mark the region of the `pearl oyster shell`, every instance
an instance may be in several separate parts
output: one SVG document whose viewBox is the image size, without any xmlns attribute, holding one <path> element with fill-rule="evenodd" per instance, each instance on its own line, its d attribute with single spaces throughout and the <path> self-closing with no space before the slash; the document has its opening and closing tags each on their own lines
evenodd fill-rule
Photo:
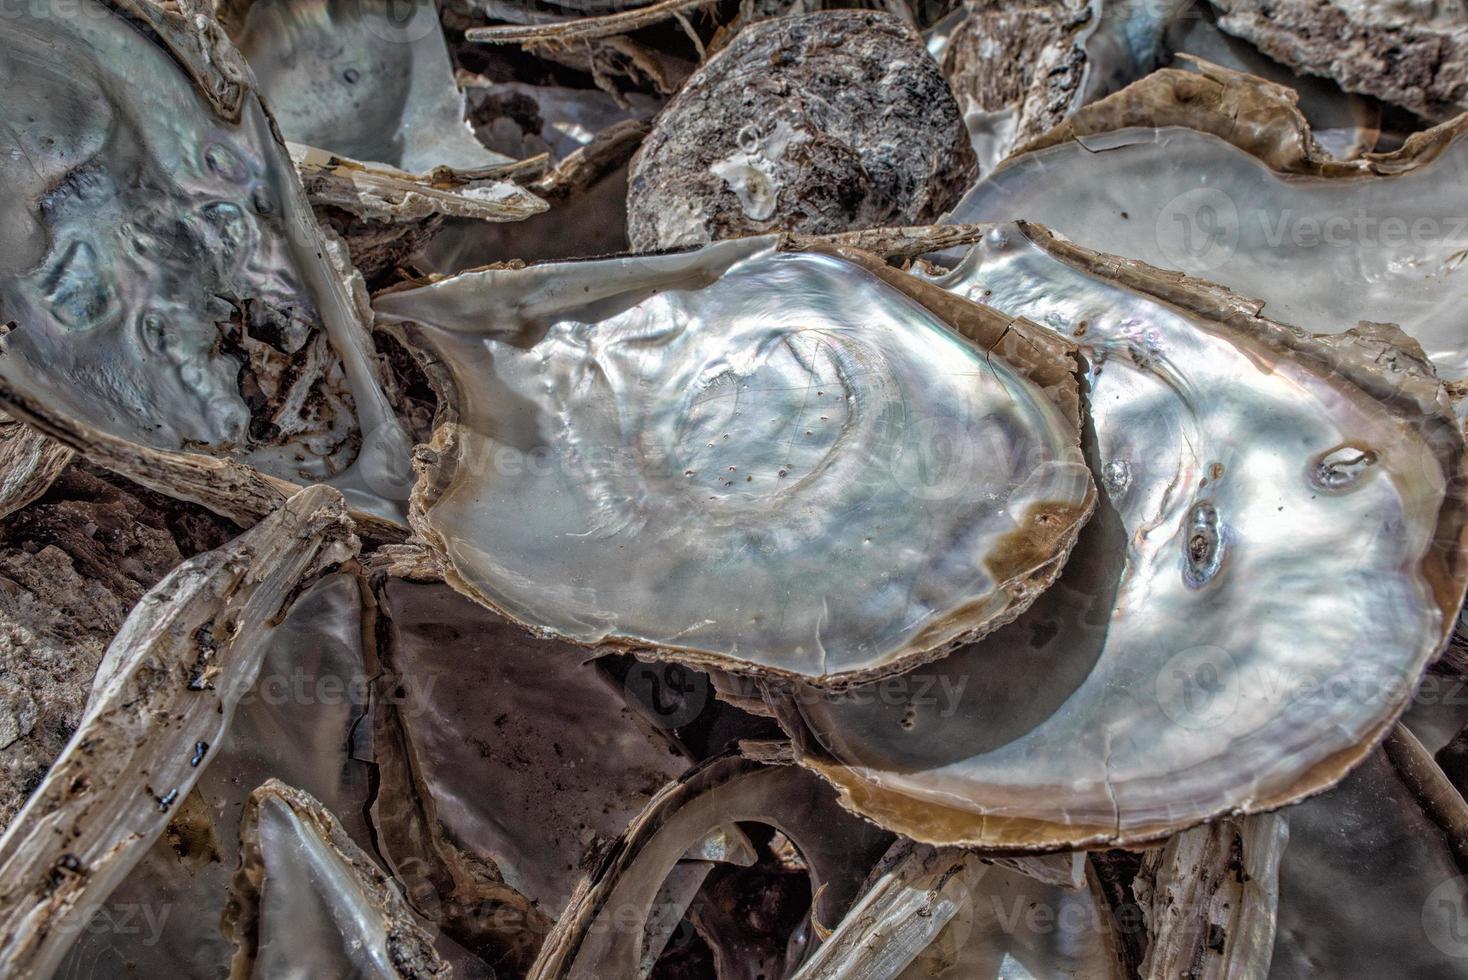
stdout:
<svg viewBox="0 0 1468 980">
<path fill-rule="evenodd" d="M 208 760 L 192 793 L 182 795 L 169 814 L 169 828 L 105 901 L 100 914 L 103 921 L 126 922 L 138 919 L 140 909 L 153 917 L 143 928 L 128 931 L 91 929 L 81 931 L 60 970 L 62 976 L 98 975 L 116 964 L 128 963 L 139 976 L 212 976 L 234 956 L 235 943 L 219 930 L 231 879 L 239 863 L 240 822 L 253 789 L 276 778 L 310 794 L 340 819 L 345 831 L 360 847 L 371 848 L 374 840 L 366 819 L 373 796 L 371 759 L 354 733 L 366 728 L 371 669 L 364 652 L 358 575 L 340 570 L 322 578 L 296 599 L 273 632 L 255 677 L 239 697 L 227 728 L 203 750 Z"/>
<path fill-rule="evenodd" d="M 512 159 L 483 147 L 466 122 L 465 98 L 456 85 L 436 5 L 432 0 L 329 0 L 302 4 L 287 0 L 235 0 L 222 4 L 221 17 L 259 83 L 259 91 L 275 115 L 286 139 L 365 162 L 381 164 L 414 174 L 427 174 L 437 168 L 471 170 L 508 164 Z"/>
<path fill-rule="evenodd" d="M 0 374 L 8 401 L 27 405 L 26 415 L 57 416 L 56 429 L 83 428 L 156 452 L 195 451 L 231 457 L 293 483 L 327 481 L 341 485 L 357 504 L 392 513 L 392 498 L 402 499 L 408 444 L 382 391 L 369 339 L 352 292 L 350 262 L 322 240 L 287 157 L 236 55 L 210 19 L 138 2 L 113 11 L 92 0 L 81 0 L 74 16 L 48 16 L 44 8 L 26 8 L 0 40 L 1 66 L 17 96 L 0 106 L 12 150 L 3 169 L 13 189 L 5 199 L 0 266 L 0 312 L 13 326 L 0 347 Z"/>
<path fill-rule="evenodd" d="M 434 580 L 421 556 L 404 557 L 372 576 L 378 611 L 377 676 L 372 723 L 377 779 L 374 807 L 375 842 L 386 863 L 407 885 L 414 906 L 433 915 L 443 930 L 511 971 L 523 972 L 570 899 L 587 863 L 669 782 L 683 774 L 691 764 L 670 740 L 628 709 L 623 692 L 581 651 L 535 637 Z"/>
<path fill-rule="evenodd" d="M 1014 624 L 908 676 L 893 698 L 874 685 L 835 698 L 799 689 L 771 692 L 781 718 L 813 766 L 842 787 L 857 810 L 918 840 L 1024 850 L 1146 841 L 1221 815 L 1269 810 L 1331 786 L 1383 736 L 1451 631 L 1464 590 L 1464 441 L 1441 386 L 1399 333 L 1387 327 L 1317 338 L 1262 318 L 1255 307 L 1220 289 L 1068 244 L 1033 226 L 997 226 L 941 284 L 1077 339 L 1087 356 L 1096 468 L 1106 495 L 1060 579 Z"/>
<path fill-rule="evenodd" d="M 685 254 L 481 271 L 377 298 L 379 320 L 413 323 L 417 341 L 443 360 L 456 390 L 446 396 L 457 418 L 435 436 L 414 506 L 414 526 L 445 559 L 451 583 L 515 620 L 582 644 L 624 647 L 735 671 L 839 685 L 896 672 L 1011 619 L 1053 578 L 1092 507 L 1095 491 L 1080 452 L 1073 362 L 1063 342 L 1037 336 L 1027 325 L 949 296 L 858 253 L 781 253 L 772 239 L 750 239 Z"/>
<path fill-rule="evenodd" d="M 1463 198 L 1468 155 L 1462 119 L 1415 136 L 1399 151 L 1334 162 L 1319 153 L 1289 89 L 1210 65 L 1201 73 L 1166 69 L 1072 115 L 1065 123 L 1023 148 L 979 182 L 944 220 L 951 222 L 1034 220 L 1086 246 L 1208 279 L 1265 302 L 1278 319 L 1317 332 L 1340 332 L 1363 320 L 1396 323 L 1422 345 L 1444 377 L 1468 376 L 1468 336 L 1461 328 L 1458 268 L 1468 248 L 1468 216 L 1444 211 L 1444 202 Z"/>
</svg>

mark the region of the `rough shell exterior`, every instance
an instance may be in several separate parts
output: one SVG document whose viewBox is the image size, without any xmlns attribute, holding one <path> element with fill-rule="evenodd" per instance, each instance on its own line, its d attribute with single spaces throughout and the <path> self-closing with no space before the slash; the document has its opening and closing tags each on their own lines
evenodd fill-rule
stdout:
<svg viewBox="0 0 1468 980">
<path fill-rule="evenodd" d="M 632 164 L 628 197 L 628 233 L 634 250 L 666 248 L 775 230 L 829 233 L 879 225 L 925 223 L 946 211 L 973 176 L 975 163 L 959 109 L 941 74 L 915 33 L 887 14 L 845 11 L 771 20 L 748 27 L 692 77 L 658 119 Z"/>
</svg>

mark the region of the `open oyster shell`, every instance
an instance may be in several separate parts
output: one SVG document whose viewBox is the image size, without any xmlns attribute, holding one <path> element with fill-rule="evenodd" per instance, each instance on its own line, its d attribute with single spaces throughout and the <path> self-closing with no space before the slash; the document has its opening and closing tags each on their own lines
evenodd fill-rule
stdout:
<svg viewBox="0 0 1468 980">
<path fill-rule="evenodd" d="M 191 560 L 165 578 L 132 612 L 99 667 L 85 717 L 65 750 L 0 842 L 0 967 L 7 976 L 49 976 L 89 918 L 163 831 L 172 808 L 192 790 L 242 695 L 251 686 L 272 633 L 271 623 L 292 594 L 328 565 L 347 559 L 355 550 L 339 494 L 319 486 L 303 491 L 267 520 L 226 547 Z"/>
<path fill-rule="evenodd" d="M 1269 810 L 1331 786 L 1383 736 L 1452 630 L 1464 587 L 1464 441 L 1442 387 L 1398 331 L 1377 327 L 1320 339 L 1263 318 L 1254 306 L 1220 289 L 1062 242 L 1034 226 L 995 226 L 942 285 L 1075 338 L 1088 356 L 1094 459 L 1106 496 L 1061 577 L 1016 622 L 934 664 L 839 698 L 770 684 L 772 700 L 813 766 L 841 786 L 853 808 L 919 840 L 1027 850 L 1145 841 L 1221 815 Z"/>
<path fill-rule="evenodd" d="M 1339 332 L 1363 320 L 1396 323 L 1418 341 L 1446 377 L 1468 376 L 1468 341 L 1460 327 L 1457 268 L 1468 251 L 1468 218 L 1444 210 L 1444 202 L 1462 199 L 1468 154 L 1461 120 L 1414 136 L 1400 150 L 1341 163 L 1319 153 L 1288 89 L 1213 66 L 1199 72 L 1166 69 L 1073 114 L 1064 124 L 1023 148 L 975 186 L 944 220 L 956 222 L 1034 220 L 1082 244 L 1209 279 L 1265 302 L 1278 319 L 1318 332 Z"/>
<path fill-rule="evenodd" d="M 144 0 L 112 8 L 84 0 L 71 15 L 55 16 L 34 5 L 13 19 L 3 39 L 3 68 L 16 95 L 1 107 L 11 147 L 4 170 L 13 191 L 4 200 L 5 245 L 0 263 L 0 311 L 11 326 L 0 347 L 5 400 L 35 406 L 27 415 L 51 415 L 158 452 L 197 450 L 232 458 L 295 483 L 332 480 L 362 504 L 390 512 L 392 498 L 403 499 L 407 442 L 382 390 L 376 360 L 349 282 L 354 274 L 344 255 L 333 255 L 307 208 L 298 180 L 237 56 L 212 20 L 195 10 L 156 7 Z M 34 50 L 49 50 L 57 62 L 37 60 Z"/>
<path fill-rule="evenodd" d="M 1074 363 L 1066 344 L 1008 316 L 959 300 L 860 254 L 780 253 L 774 239 L 750 239 L 679 255 L 488 270 L 377 297 L 379 319 L 413 324 L 413 337 L 442 360 L 453 380 L 446 400 L 457 419 L 441 426 L 424 461 L 412 520 L 445 561 L 450 583 L 515 620 L 583 644 L 629 648 L 723 669 L 835 685 L 893 673 L 1013 619 L 1053 579 L 1094 503 L 1094 488 L 1079 449 Z"/>
</svg>

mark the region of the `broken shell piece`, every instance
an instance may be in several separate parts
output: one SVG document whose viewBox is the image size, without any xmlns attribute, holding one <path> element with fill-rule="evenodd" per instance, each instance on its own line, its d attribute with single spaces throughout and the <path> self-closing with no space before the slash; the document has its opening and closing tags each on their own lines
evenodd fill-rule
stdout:
<svg viewBox="0 0 1468 980">
<path fill-rule="evenodd" d="M 7 976 L 49 976 L 93 913 L 163 831 L 175 804 L 188 794 L 209 760 L 196 752 L 198 743 L 218 743 L 239 699 L 252 684 L 273 631 L 270 625 L 291 595 L 326 565 L 347 559 L 356 550 L 339 493 L 318 486 L 298 494 L 272 516 L 224 548 L 185 562 L 143 598 L 128 618 L 99 667 L 86 714 L 69 744 L 0 842 L 0 971 Z"/>
<path fill-rule="evenodd" d="M 882 861 L 863 894 L 829 938 L 791 980 L 831 980 L 895 978 L 906 980 L 951 976 L 969 979 L 1027 977 L 1079 980 L 1122 980 L 1126 975 L 1112 950 L 1110 914 L 1092 882 L 1083 881 L 1079 889 L 1050 886 L 1012 871 L 986 864 L 972 852 L 897 842 Z"/>
<path fill-rule="evenodd" d="M 1468 949 L 1462 926 L 1468 911 L 1468 808 L 1411 735 L 1399 729 L 1336 789 L 1282 812 L 1289 825 L 1289 839 L 1280 868 L 1279 919 L 1270 975 L 1273 980 L 1298 980 L 1326 976 L 1343 980 L 1376 980 L 1381 977 L 1448 978 L 1461 976 Z"/>
<path fill-rule="evenodd" d="M 890 836 L 839 810 L 829 788 L 800 768 L 790 765 L 765 765 L 737 755 L 723 755 L 710 761 L 661 791 L 607 852 L 605 860 L 581 885 L 548 939 L 529 976 L 534 980 L 637 976 L 645 923 L 666 877 L 691 847 L 719 826 L 742 822 L 773 825 L 798 851 L 811 877 L 812 917 L 817 922 L 837 922 L 851 903 L 868 871 L 890 843 Z"/>
<path fill-rule="evenodd" d="M 215 977 L 226 970 L 236 946 L 219 930 L 230 880 L 239 862 L 239 824 L 253 787 L 275 777 L 308 792 L 341 818 L 346 834 L 366 849 L 374 843 L 365 817 L 374 792 L 367 707 L 371 666 L 365 658 L 358 576 L 353 570 L 327 575 L 297 599 L 271 637 L 253 685 L 240 698 L 228 728 L 216 742 L 196 742 L 189 762 L 209 760 L 192 793 L 184 795 L 170 812 L 168 828 L 103 905 L 96 919 L 121 923 L 142 915 L 153 919 L 138 930 L 83 929 L 59 971 L 63 977 L 104 973 L 111 963 L 125 963 L 140 977 Z"/>
<path fill-rule="evenodd" d="M 1195 9 L 1193 16 L 1178 17 L 1169 27 L 1165 41 L 1170 61 L 1175 67 L 1189 69 L 1193 58 L 1212 65 L 1256 76 L 1296 91 L 1300 111 L 1309 122 L 1312 134 L 1323 151 L 1336 160 L 1352 160 L 1376 148 L 1382 137 L 1383 105 L 1376 99 L 1343 91 L 1331 80 L 1297 73 L 1260 53 L 1257 49 L 1219 30 L 1213 18 Z"/>
<path fill-rule="evenodd" d="M 0 519 L 23 508 L 45 493 L 74 457 L 73 451 L 22 422 L 0 412 Z"/>
<path fill-rule="evenodd" d="M 406 221 L 437 215 L 471 218 L 478 221 L 519 221 L 546 210 L 548 205 L 513 182 L 505 180 L 454 181 L 414 175 L 386 166 L 360 162 L 293 142 L 287 146 L 313 205 L 340 208 L 361 217 L 385 221 Z"/>
<path fill-rule="evenodd" d="M 239 529 L 199 508 L 155 494 L 79 460 L 57 478 L 40 499 L 10 514 L 0 526 L 0 705 L 0 826 L 7 827 L 82 721 L 97 665 L 131 610 L 144 593 L 187 558 L 222 545 L 237 534 Z"/>
<path fill-rule="evenodd" d="M 1461 8 L 1451 4 L 1341 0 L 1213 0 L 1220 29 L 1251 42 L 1269 56 L 1299 72 L 1332 78 L 1346 91 L 1366 93 L 1410 110 L 1432 121 L 1443 121 L 1468 110 L 1468 27 Z"/>
<path fill-rule="evenodd" d="M 127 0 L 124 14 L 84 0 L 74 16 L 51 16 L 39 6 L 16 18 L 0 43 L 9 87 L 25 93 L 0 107 L 11 147 L 3 170 L 14 190 L 3 202 L 4 247 L 0 249 L 0 308 L 13 327 L 0 345 L 0 377 L 29 400 L 92 428 L 154 450 L 198 449 L 243 461 L 295 482 L 335 481 L 368 499 L 403 499 L 409 445 L 383 394 L 368 336 L 350 291 L 350 266 L 322 240 L 292 168 L 255 94 L 228 77 L 247 73 L 224 38 L 212 38 L 202 51 L 189 45 L 218 26 L 204 16 Z M 64 69 L 41 65 L 31 53 L 50 49 Z"/>
<path fill-rule="evenodd" d="M 1059 124 L 1073 111 L 1136 80 L 1159 66 L 1166 53 L 1162 43 L 1166 28 L 1193 0 L 1100 3 L 1089 0 L 978 0 L 965 5 L 966 16 L 954 26 L 941 52 L 942 68 L 960 105 L 983 173 L 987 173 L 1013 150 Z"/>
<path fill-rule="evenodd" d="M 377 583 L 381 672 L 377 682 L 374 742 L 379 776 L 374 811 L 375 837 L 386 860 L 410 885 L 408 899 L 459 940 L 501 966 L 524 970 L 589 864 L 665 784 L 683 773 L 689 765 L 659 732 L 629 711 L 622 692 L 579 650 L 535 638 L 442 584 L 388 577 Z"/>
<path fill-rule="evenodd" d="M 1274 946 L 1279 884 L 1279 865 L 1289 837 L 1286 818 L 1280 813 L 1222 820 L 1178 834 L 1163 847 L 1146 854 L 1134 887 L 1150 934 L 1140 975 L 1150 977 L 1190 977 L 1196 980 L 1225 980 L 1267 977 Z"/>
<path fill-rule="evenodd" d="M 890 15 L 855 11 L 833 11 L 757 22 L 743 29 L 690 79 L 654 122 L 653 130 L 633 161 L 628 194 L 628 233 L 634 249 L 652 250 L 779 230 L 827 233 L 878 225 L 928 222 L 950 207 L 974 175 L 974 160 L 958 108 L 943 78 L 912 30 Z"/>
<path fill-rule="evenodd" d="M 1106 494 L 1062 575 L 1016 622 L 934 664 L 836 698 L 770 686 L 781 718 L 813 766 L 842 787 L 857 810 L 917 840 L 1019 850 L 1058 849 L 1153 840 L 1220 815 L 1266 811 L 1329 787 L 1366 754 L 1406 704 L 1424 667 L 1447 640 L 1464 591 L 1464 440 L 1440 385 L 1400 332 L 1380 327 L 1319 339 L 1259 317 L 1252 305 L 1220 289 L 1066 243 L 1032 225 L 993 227 L 960 267 L 941 281 L 946 287 L 1078 338 L 1087 356 L 1096 471 Z"/>
<path fill-rule="evenodd" d="M 1414 137 L 1399 151 L 1338 163 L 1319 152 L 1289 90 L 1224 69 L 1201 65 L 1202 73 L 1166 69 L 1074 114 L 1066 123 L 1022 150 L 977 184 L 944 221 L 975 222 L 1021 219 L 1037 221 L 1081 244 L 1208 279 L 1265 302 L 1278 319 L 1318 332 L 1338 332 L 1364 320 L 1396 323 L 1423 346 L 1445 377 L 1468 375 L 1468 341 L 1460 323 L 1458 267 L 1468 255 L 1468 218 L 1443 213 L 1443 202 L 1463 198 L 1468 169 L 1467 123 L 1451 123 Z"/>
<path fill-rule="evenodd" d="M 414 323 L 415 342 L 433 350 L 452 373 L 451 414 L 428 453 L 412 520 L 449 566 L 449 582 L 513 619 L 582 644 L 626 648 L 736 672 L 795 677 L 830 686 L 891 674 L 1014 618 L 1056 574 L 1094 503 L 1094 489 L 1080 452 L 1073 361 L 1064 343 L 1008 316 L 962 301 L 854 251 L 831 254 L 777 253 L 773 239 L 745 239 L 687 254 L 481 271 L 377 298 L 379 319 Z"/>
<path fill-rule="evenodd" d="M 480 144 L 467 123 L 464 98 L 457 87 L 434 0 L 337 0 L 309 5 L 282 0 L 226 0 L 220 15 L 260 83 L 260 92 L 278 120 L 286 138 L 359 160 L 382 164 L 415 174 L 426 174 L 439 167 L 468 170 L 512 162 Z"/>
<path fill-rule="evenodd" d="M 336 817 L 308 794 L 272 779 L 251 794 L 240 825 L 241 864 L 232 884 L 225 926 L 238 945 L 231 972 L 231 978 L 348 977 L 417 980 L 448 977 L 452 972 L 436 952 L 429 934 L 415 921 L 397 886 L 344 831 Z"/>
</svg>

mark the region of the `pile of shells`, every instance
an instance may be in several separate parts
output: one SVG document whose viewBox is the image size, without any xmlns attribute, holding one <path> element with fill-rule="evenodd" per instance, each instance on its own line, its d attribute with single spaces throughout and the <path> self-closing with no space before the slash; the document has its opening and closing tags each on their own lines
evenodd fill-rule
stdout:
<svg viewBox="0 0 1468 980">
<path fill-rule="evenodd" d="M 862 980 L 1468 977 L 1468 627 L 1460 628 L 1468 555 L 1468 14 L 1459 4 L 1352 0 L 631 0 L 36 0 L 6 13 L 0 56 L 0 828 L 0 977 Z"/>
</svg>

